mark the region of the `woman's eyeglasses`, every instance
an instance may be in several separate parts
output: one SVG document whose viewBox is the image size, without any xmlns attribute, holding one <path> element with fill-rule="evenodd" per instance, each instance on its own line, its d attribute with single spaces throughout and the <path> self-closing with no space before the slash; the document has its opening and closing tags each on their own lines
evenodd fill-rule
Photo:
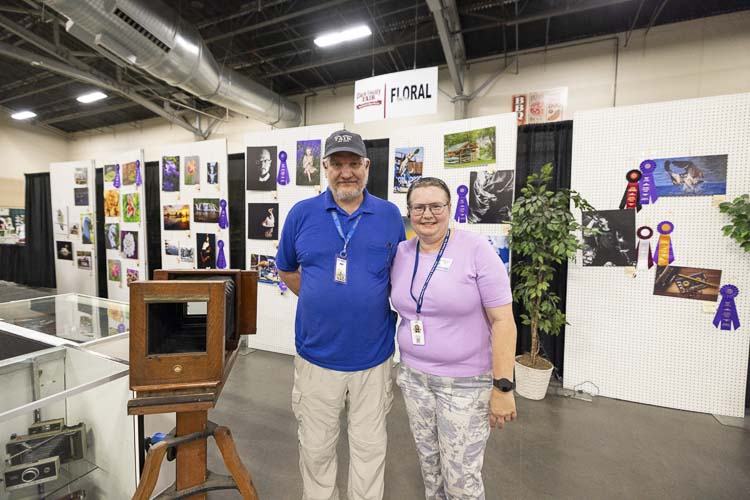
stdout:
<svg viewBox="0 0 750 500">
<path fill-rule="evenodd" d="M 427 209 L 434 215 L 441 215 L 445 209 L 449 204 L 447 203 L 434 203 L 432 204 L 424 205 L 420 204 L 416 205 L 412 205 L 410 208 L 411 213 L 417 216 L 422 216 Z"/>
</svg>

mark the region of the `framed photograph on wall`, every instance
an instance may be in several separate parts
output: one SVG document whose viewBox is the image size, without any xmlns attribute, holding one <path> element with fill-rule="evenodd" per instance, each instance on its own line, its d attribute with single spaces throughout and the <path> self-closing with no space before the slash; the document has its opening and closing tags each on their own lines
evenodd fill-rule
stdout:
<svg viewBox="0 0 750 500">
<path fill-rule="evenodd" d="M 277 222 L 278 207 L 278 203 L 250 203 L 248 206 L 248 239 L 273 240 L 278 240 L 278 226 Z"/>
<path fill-rule="evenodd" d="M 263 146 L 261 147 L 248 147 L 246 151 L 246 190 L 265 191 L 276 191 L 277 162 L 277 146 Z"/>
</svg>

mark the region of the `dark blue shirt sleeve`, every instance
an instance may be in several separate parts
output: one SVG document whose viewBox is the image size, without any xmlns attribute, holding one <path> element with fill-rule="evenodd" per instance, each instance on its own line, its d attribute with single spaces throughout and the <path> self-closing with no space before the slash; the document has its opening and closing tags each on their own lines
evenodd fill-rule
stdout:
<svg viewBox="0 0 750 500">
<path fill-rule="evenodd" d="M 298 223 L 296 206 L 290 210 L 283 227 L 276 258 L 276 266 L 278 270 L 285 272 L 295 272 L 299 267 L 296 248 L 297 230 Z"/>
</svg>

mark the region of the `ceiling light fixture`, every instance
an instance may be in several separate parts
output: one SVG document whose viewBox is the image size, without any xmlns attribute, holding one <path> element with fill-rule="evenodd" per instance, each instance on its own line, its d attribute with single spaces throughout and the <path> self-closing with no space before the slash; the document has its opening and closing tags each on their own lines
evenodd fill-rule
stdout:
<svg viewBox="0 0 750 500">
<path fill-rule="evenodd" d="M 78 101 L 85 104 L 95 102 L 107 98 L 107 95 L 100 91 L 96 91 L 76 97 Z"/>
<path fill-rule="evenodd" d="M 344 42 L 366 37 L 371 35 L 371 29 L 366 25 L 360 25 L 340 31 L 326 33 L 315 38 L 314 43 L 320 47 L 326 47 L 338 44 Z"/>
<path fill-rule="evenodd" d="M 11 117 L 12 118 L 16 120 L 24 120 L 36 117 L 36 113 L 26 110 L 22 111 L 12 114 Z"/>
</svg>

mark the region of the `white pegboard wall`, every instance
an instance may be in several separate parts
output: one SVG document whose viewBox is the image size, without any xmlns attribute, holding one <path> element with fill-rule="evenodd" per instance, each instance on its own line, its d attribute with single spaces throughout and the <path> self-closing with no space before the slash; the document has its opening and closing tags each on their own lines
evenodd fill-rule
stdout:
<svg viewBox="0 0 750 500">
<path fill-rule="evenodd" d="M 655 269 L 640 271 L 634 279 L 621 268 L 581 267 L 580 252 L 576 263 L 569 266 L 567 302 L 566 355 L 564 386 L 570 389 L 581 387 L 603 396 L 678 409 L 743 417 L 750 332 L 746 325 L 735 331 L 720 331 L 712 323 L 716 303 L 653 295 Z M 574 119 L 572 188 L 580 192 L 597 210 L 617 209 L 626 186 L 625 173 L 647 159 L 720 154 L 728 154 L 727 200 L 750 191 L 750 93 L 607 109 L 575 113 Z M 636 217 L 636 227 L 647 224 L 653 228 L 662 220 L 671 220 L 675 226 L 672 236 L 676 265 L 722 270 L 721 284 L 733 283 L 741 290 L 736 302 L 741 321 L 750 319 L 750 268 L 748 256 L 735 241 L 723 236 L 720 228 L 728 222 L 728 217 L 720 213 L 712 196 L 692 197 L 660 197 L 655 204 L 645 205 Z M 657 232 L 651 240 L 653 250 L 657 240 Z"/>
</svg>

